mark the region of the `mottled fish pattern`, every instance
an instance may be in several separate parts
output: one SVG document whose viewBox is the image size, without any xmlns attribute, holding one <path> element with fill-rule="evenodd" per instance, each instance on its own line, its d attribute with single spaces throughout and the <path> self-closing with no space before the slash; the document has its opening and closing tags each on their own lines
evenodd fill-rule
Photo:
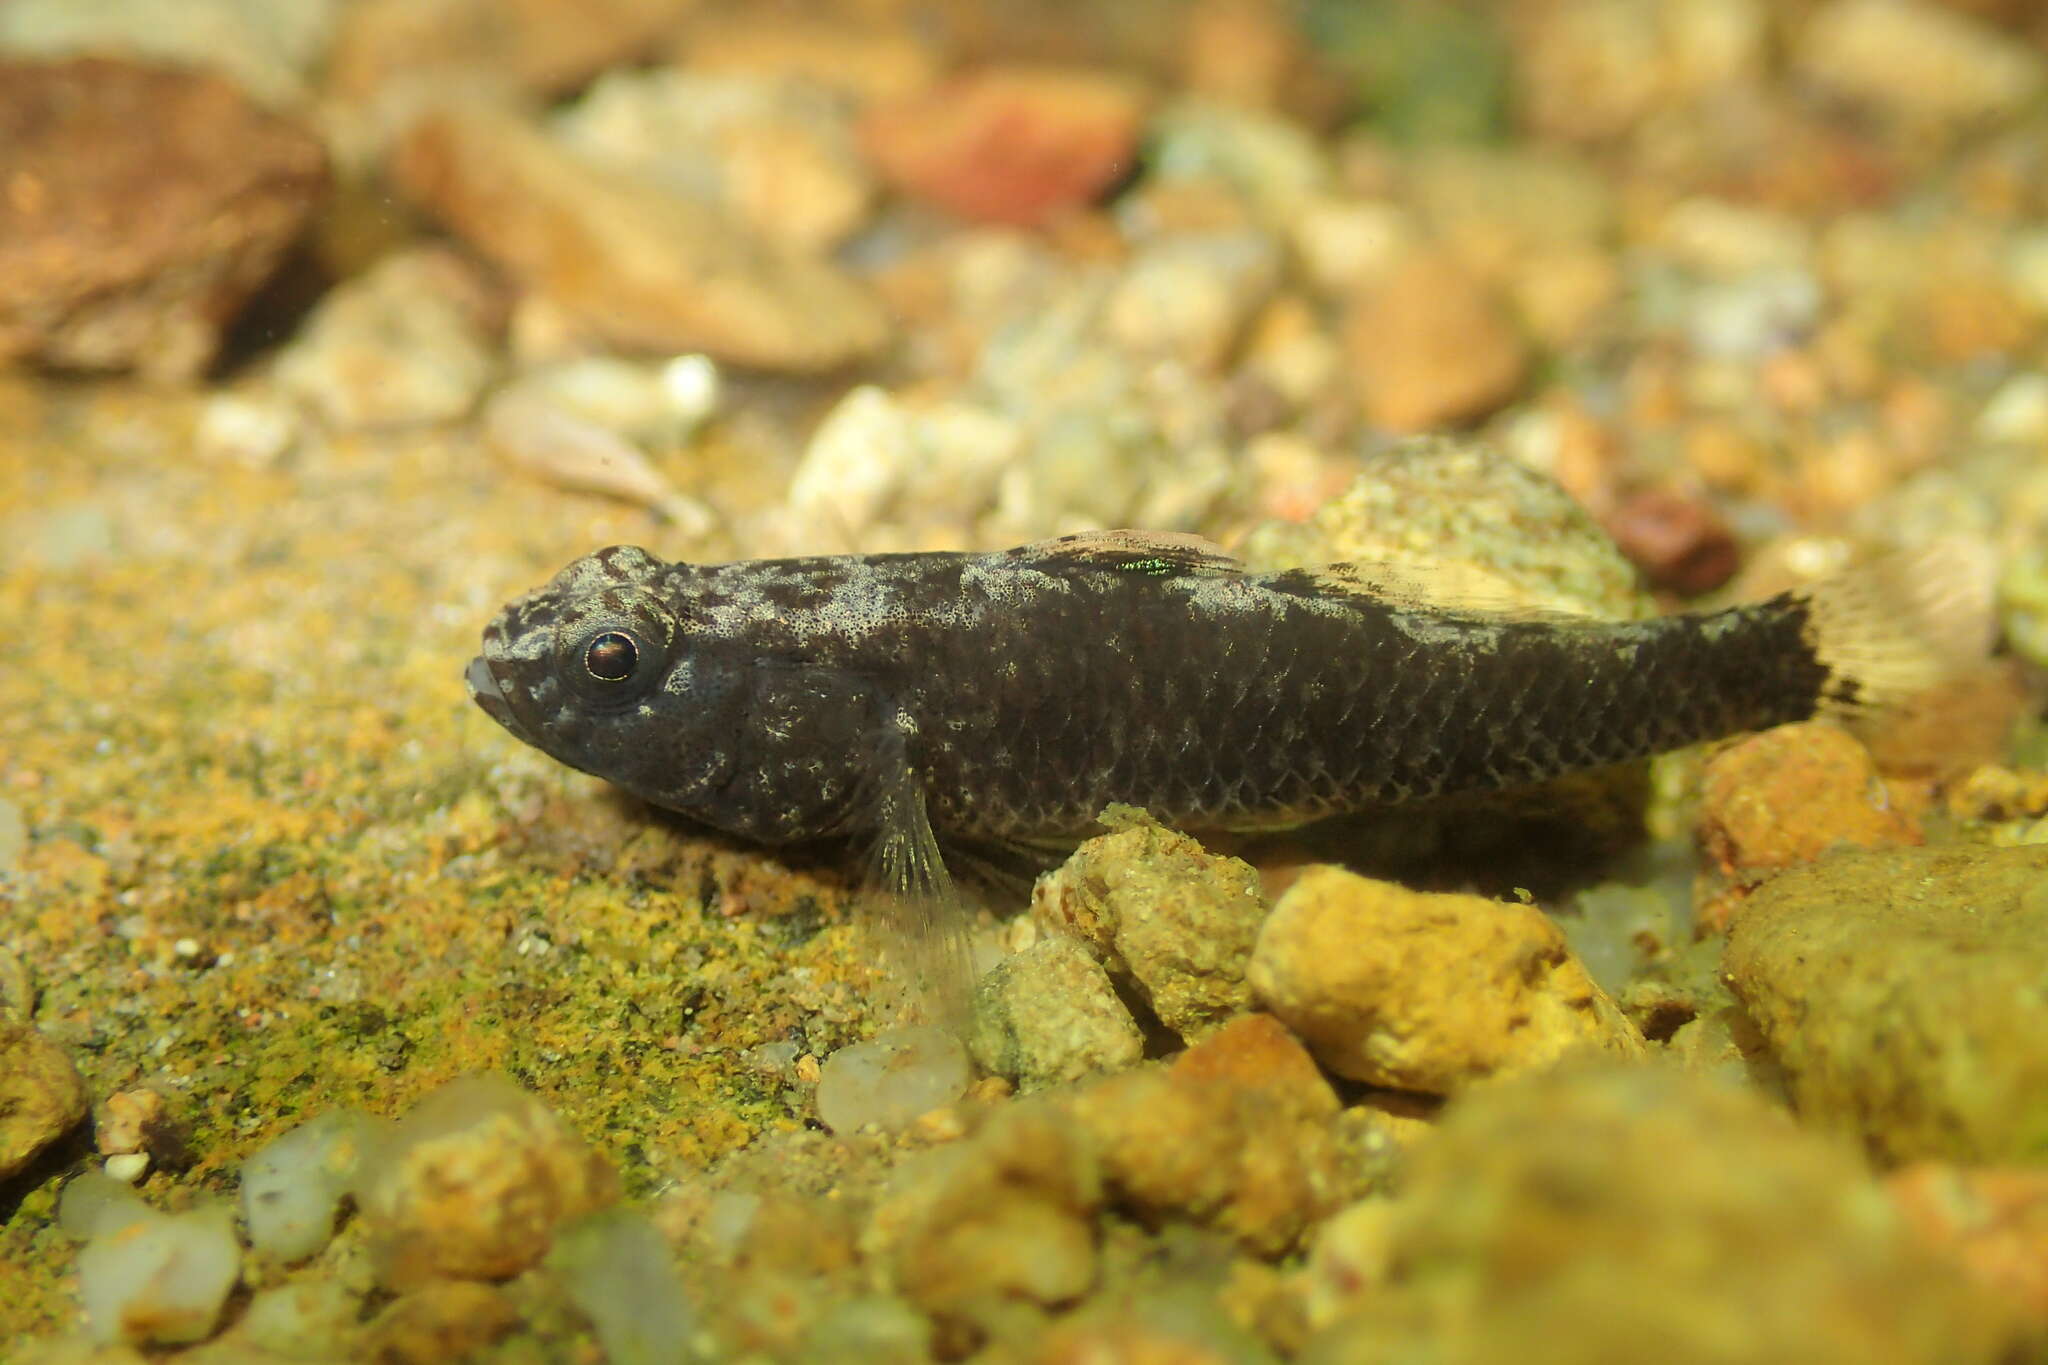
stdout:
<svg viewBox="0 0 2048 1365">
<path fill-rule="evenodd" d="M 941 840 L 1033 840 L 1086 832 L 1106 803 L 1127 802 L 1187 828 L 1264 828 L 1344 812 L 1518 786 L 1838 709 L 1880 704 L 1937 679 L 1957 655 L 1983 648 L 1983 607 L 1957 608 L 1959 570 L 1940 562 L 1909 564 L 1727 610 L 1623 622 L 1491 611 L 1433 600 L 1389 569 L 1366 565 L 1258 574 L 1196 538 L 1107 531 L 995 552 L 816 557 L 706 565 L 665 562 L 636 547 L 612 547 L 584 557 L 491 621 L 467 679 L 476 702 L 515 736 L 576 767 L 721 830 L 770 845 L 842 835 L 873 839 L 883 876 L 918 895 L 945 895 Z"/>
</svg>

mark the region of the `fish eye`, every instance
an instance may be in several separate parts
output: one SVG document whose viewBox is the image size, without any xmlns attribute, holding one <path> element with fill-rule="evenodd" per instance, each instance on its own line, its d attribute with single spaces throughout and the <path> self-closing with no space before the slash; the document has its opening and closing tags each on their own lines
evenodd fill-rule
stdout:
<svg viewBox="0 0 2048 1365">
<path fill-rule="evenodd" d="M 584 667 L 592 678 L 609 683 L 623 682 L 631 677 L 639 661 L 639 648 L 631 636 L 616 630 L 608 630 L 594 637 L 585 648 L 583 656 Z"/>
</svg>

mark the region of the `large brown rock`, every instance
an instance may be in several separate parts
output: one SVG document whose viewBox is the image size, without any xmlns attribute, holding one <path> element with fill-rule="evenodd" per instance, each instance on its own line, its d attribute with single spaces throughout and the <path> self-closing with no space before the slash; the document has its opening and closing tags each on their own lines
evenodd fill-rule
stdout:
<svg viewBox="0 0 2048 1365">
<path fill-rule="evenodd" d="M 2048 848 L 1951 848 L 1842 853 L 1778 875 L 1752 896 L 1730 931 L 1724 965 L 1732 987 L 1784 1066 L 1802 1116 L 1857 1133 L 1895 1160 L 1928 1157 L 1967 1162 L 2048 1163 L 2048 908 Z"/>
<path fill-rule="evenodd" d="M 217 76 L 114 59 L 83 58 L 51 62 L 0 61 L 0 362 L 27 358 L 58 367 L 139 371 L 155 381 L 193 380 L 212 362 L 225 325 L 274 268 L 327 188 L 326 155 L 315 136 L 287 118 L 265 111 Z"/>
<path fill-rule="evenodd" d="M 1397 1361 L 1463 1365 L 1595 1365 L 1600 1362 L 1656 1361 L 1663 1365 L 1777 1365 L 1781 1362 L 1923 1365 L 2007 1360 L 2022 1332 L 2014 1313 L 1916 1243 L 1851 1146 L 1804 1131 L 1749 1092 L 1659 1067 L 1567 1068 L 1476 1092 L 1450 1107 L 1435 1137 L 1414 1150 L 1395 1199 L 1355 1207 L 1328 1223 L 1311 1256 L 1311 1310 L 1319 1331 L 1297 1358 L 1306 1365 L 1388 1365 Z"/>
<path fill-rule="evenodd" d="M 822 259 L 778 250 L 757 240 L 712 207 L 577 158 L 527 122 L 507 112 L 478 106 L 432 114 L 406 136 L 396 167 L 402 184 L 458 235 L 528 287 L 543 293 L 595 335 L 618 346 L 662 352 L 702 351 L 724 360 L 766 369 L 803 372 L 828 370 L 872 356 L 889 340 L 891 326 L 876 297 L 852 277 Z"/>
<path fill-rule="evenodd" d="M 86 1117 L 88 1099 L 84 1083 L 66 1053 L 28 1024 L 0 1022 L 0 1181 L 22 1170 L 36 1155 Z"/>
</svg>

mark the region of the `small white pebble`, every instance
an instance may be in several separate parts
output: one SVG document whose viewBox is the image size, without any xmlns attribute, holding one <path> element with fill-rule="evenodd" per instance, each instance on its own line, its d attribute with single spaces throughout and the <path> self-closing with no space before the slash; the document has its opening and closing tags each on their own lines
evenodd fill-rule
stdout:
<svg viewBox="0 0 2048 1365">
<path fill-rule="evenodd" d="M 201 950 L 201 946 L 197 939 L 189 937 L 180 937 L 173 942 L 172 946 L 173 954 L 180 958 L 190 959 L 198 956 Z"/>
<path fill-rule="evenodd" d="M 101 1343 L 178 1344 L 200 1341 L 212 1333 L 222 1307 L 239 1276 L 240 1254 L 228 1209 L 216 1207 L 172 1215 L 147 1210 L 140 1220 L 92 1238 L 77 1257 L 78 1290 L 91 1336 Z"/>
<path fill-rule="evenodd" d="M 677 356 L 665 364 L 660 371 L 660 382 L 675 417 L 693 423 L 711 414 L 717 407 L 721 393 L 721 379 L 716 365 L 709 357 L 699 354 Z"/>
<path fill-rule="evenodd" d="M 258 469 L 269 467 L 286 455 L 300 440 L 302 420 L 296 408 L 281 397 L 264 398 L 224 392 L 208 400 L 200 413 L 194 437 L 196 447 L 204 455 Z"/>
<path fill-rule="evenodd" d="M 102 1166 L 106 1174 L 130 1186 L 139 1182 L 147 1173 L 151 1161 L 146 1152 L 131 1152 L 108 1157 Z"/>
<path fill-rule="evenodd" d="M 959 1038 L 939 1028 L 920 1027 L 894 1031 L 835 1052 L 823 1065 L 816 1094 L 819 1119 L 835 1132 L 846 1133 L 873 1126 L 885 1131 L 900 1131 L 924 1114 L 960 1098 L 973 1078 L 967 1052 Z"/>
<path fill-rule="evenodd" d="M 241 1199 L 251 1247 L 289 1263 L 317 1253 L 331 1237 L 340 1203 L 356 1174 L 364 1147 L 375 1131 L 374 1121 L 359 1112 L 345 1110 L 328 1113 L 286 1133 L 251 1155 L 243 1164 Z"/>
</svg>

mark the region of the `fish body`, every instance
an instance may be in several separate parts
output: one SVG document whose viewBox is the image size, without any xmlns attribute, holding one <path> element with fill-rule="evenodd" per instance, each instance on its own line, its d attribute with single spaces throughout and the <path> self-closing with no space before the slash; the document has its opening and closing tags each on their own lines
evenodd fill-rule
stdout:
<svg viewBox="0 0 2048 1365">
<path fill-rule="evenodd" d="M 1196 538 L 1110 531 L 989 553 L 818 557 L 705 565 L 667 563 L 631 546 L 597 551 L 505 609 L 489 627 L 467 679 L 478 704 L 519 738 L 653 802 L 744 838 L 774 844 L 850 834 L 927 850 L 935 840 L 1034 840 L 1085 833 L 1107 803 L 1130 803 L 1186 828 L 1265 828 L 1350 811 L 1515 787 L 1837 709 L 1878 704 L 1937 678 L 1953 654 L 1981 646 L 1982 622 L 1961 623 L 1944 576 L 1917 567 L 1727 610 L 1627 622 L 1522 614 L 1438 601 L 1375 565 L 1257 574 Z"/>
</svg>

